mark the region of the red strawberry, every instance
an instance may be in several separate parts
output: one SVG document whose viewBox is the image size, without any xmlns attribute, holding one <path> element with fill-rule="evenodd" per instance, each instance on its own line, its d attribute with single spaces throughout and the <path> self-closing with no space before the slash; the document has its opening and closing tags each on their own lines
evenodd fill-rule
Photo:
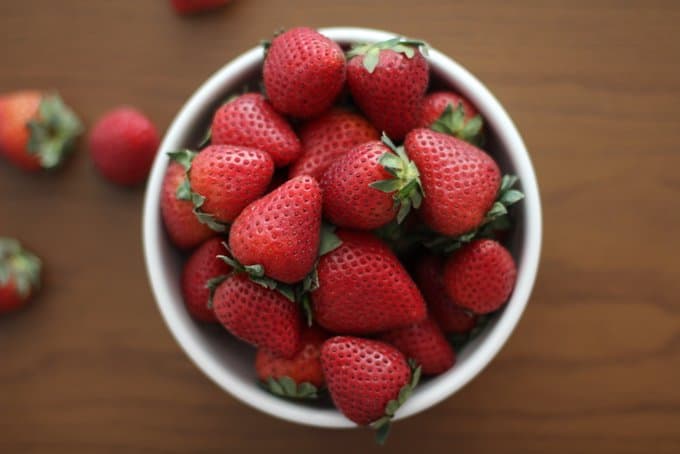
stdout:
<svg viewBox="0 0 680 454">
<path fill-rule="evenodd" d="M 397 149 L 385 136 L 384 143 L 377 141 L 367 142 L 354 148 L 340 158 L 328 168 L 321 181 L 324 197 L 324 214 L 332 223 L 342 227 L 370 230 L 383 226 L 395 218 L 400 222 L 404 219 L 412 206 L 419 207 L 422 199 L 418 171 L 401 149 Z"/>
<path fill-rule="evenodd" d="M 425 197 L 419 212 L 422 220 L 432 229 L 445 235 L 456 236 L 470 231 L 480 226 L 493 205 L 500 188 L 501 176 L 498 166 L 489 155 L 469 143 L 451 136 L 426 129 L 417 129 L 409 132 L 404 144 L 406 152 L 418 168 Z"/>
<path fill-rule="evenodd" d="M 346 73 L 346 65 L 344 53 L 338 44 L 311 28 L 301 27 L 291 29 L 275 37 L 268 47 L 263 68 L 263 80 L 267 94 L 273 106 L 280 112 L 294 117 L 307 118 L 319 115 L 330 108 L 344 85 Z"/>
<path fill-rule="evenodd" d="M 444 271 L 444 281 L 448 295 L 456 304 L 478 314 L 485 314 L 498 310 L 508 299 L 514 287 L 517 273 L 515 262 L 509 252 L 499 243 L 493 240 L 481 239 L 472 242 L 453 254 L 447 261 Z"/>
<path fill-rule="evenodd" d="M 27 171 L 36 171 L 42 168 L 52 168 L 58 165 L 72 149 L 77 136 L 82 132 L 81 123 L 75 115 L 61 100 L 58 95 L 45 95 L 37 91 L 20 91 L 0 96 L 0 153 L 17 166 Z"/>
<path fill-rule="evenodd" d="M 300 143 L 295 133 L 284 117 L 277 113 L 271 105 L 262 95 L 255 93 L 250 93 L 239 96 L 220 107 L 215 114 L 212 123 L 212 145 L 226 144 L 249 147 L 265 151 L 269 153 L 277 167 L 283 167 L 296 160 L 301 152 Z"/>
<path fill-rule="evenodd" d="M 376 128 L 384 132 L 394 140 L 401 141 L 408 132 L 417 126 L 421 102 L 428 86 L 429 74 L 428 63 L 421 53 L 424 43 L 417 41 L 408 41 L 397 38 L 385 42 L 355 46 L 348 54 L 347 78 L 349 87 L 354 100 Z"/>
<path fill-rule="evenodd" d="M 213 297 L 213 306 L 216 317 L 231 334 L 253 345 L 267 349 L 278 355 L 288 358 L 292 358 L 300 348 L 301 315 L 299 305 L 289 300 L 277 291 L 266 288 L 250 280 L 246 274 L 231 274 L 224 282 L 217 287 Z"/>
<path fill-rule="evenodd" d="M 89 140 L 90 152 L 96 168 L 106 179 L 121 185 L 135 185 L 144 181 L 148 174 L 156 154 L 159 144 L 159 136 L 153 123 L 142 113 L 132 108 L 122 107 L 105 114 L 94 126 Z"/>
<path fill-rule="evenodd" d="M 452 367 L 455 361 L 455 354 L 436 322 L 431 317 L 406 327 L 390 331 L 381 335 L 380 339 L 393 345 L 403 353 L 407 358 L 411 358 L 422 367 L 422 373 L 428 375 L 438 375 Z"/>
<path fill-rule="evenodd" d="M 316 260 L 319 247 L 322 203 L 320 185 L 310 176 L 301 176 L 290 180 L 269 194 L 247 206 L 234 222 L 230 231 L 229 245 L 235 259 L 244 265 L 262 265 L 267 276 L 285 283 L 292 283 L 302 280 L 312 269 Z"/>
<path fill-rule="evenodd" d="M 307 123 L 301 128 L 299 135 L 302 146 L 302 156 L 290 167 L 289 174 L 290 178 L 301 175 L 310 175 L 320 181 L 327 168 L 335 161 L 357 145 L 373 140 L 379 140 L 379 133 L 368 121 L 358 114 L 336 109 L 318 118 Z"/>
<path fill-rule="evenodd" d="M 229 3 L 230 0 L 171 0 L 171 3 L 176 12 L 180 14 L 189 14 L 207 11 Z"/>
<path fill-rule="evenodd" d="M 210 145 L 193 157 L 189 170 L 189 179 L 192 199 L 200 220 L 215 228 L 212 218 L 222 223 L 231 223 L 247 205 L 261 196 L 266 191 L 274 173 L 274 165 L 272 159 L 266 152 L 255 149 L 228 145 Z"/>
<path fill-rule="evenodd" d="M 321 346 L 328 336 L 325 332 L 317 327 L 306 327 L 302 331 L 300 340 L 301 348 L 292 358 L 288 359 L 273 353 L 263 348 L 258 349 L 255 361 L 255 367 L 259 379 L 266 383 L 272 392 L 285 397 L 304 398 L 316 397 L 316 391 L 324 386 L 325 382 L 320 361 Z"/>
<path fill-rule="evenodd" d="M 231 271 L 231 267 L 221 259 L 217 258 L 218 255 L 228 255 L 227 251 L 223 244 L 223 238 L 215 237 L 208 240 L 195 250 L 184 265 L 181 284 L 184 302 L 190 314 L 197 320 L 207 322 L 217 322 L 213 309 L 209 308 L 210 292 L 208 285 L 209 281 L 221 276 L 225 277 Z"/>
<path fill-rule="evenodd" d="M 40 287 L 41 279 L 41 262 L 39 258 L 23 248 L 19 242 L 13 239 L 0 237 L 0 314 L 11 312 L 24 306 Z"/>
<path fill-rule="evenodd" d="M 338 336 L 327 340 L 322 346 L 321 361 L 329 392 L 336 407 L 349 419 L 360 425 L 372 424 L 374 428 L 379 429 L 379 442 L 384 442 L 391 419 L 398 408 L 406 401 L 417 384 L 420 374 L 420 367 L 412 372 L 404 355 L 391 345 L 378 341 L 346 336 Z"/>
<path fill-rule="evenodd" d="M 388 246 L 372 234 L 359 232 L 341 231 L 337 234 L 343 242 L 339 247 L 320 258 L 317 267 L 319 286 L 311 295 L 315 319 L 323 327 L 333 332 L 357 334 L 366 334 L 386 331 L 418 322 L 426 317 L 426 307 L 423 299 L 415 284 Z"/>
<path fill-rule="evenodd" d="M 169 236 L 174 245 L 182 249 L 189 249 L 196 246 L 212 236 L 216 233 L 206 225 L 199 222 L 193 211 L 193 205 L 191 201 L 179 199 L 177 195 L 178 188 L 182 186 L 186 179 L 185 168 L 177 162 L 170 162 L 163 181 L 160 205 L 163 221 Z"/>
<path fill-rule="evenodd" d="M 445 333 L 466 333 L 472 330 L 477 322 L 477 316 L 455 305 L 447 295 L 443 280 L 444 260 L 437 256 L 429 255 L 424 257 L 416 264 L 414 276 L 417 284 L 427 303 L 431 316 L 439 325 Z"/>
</svg>

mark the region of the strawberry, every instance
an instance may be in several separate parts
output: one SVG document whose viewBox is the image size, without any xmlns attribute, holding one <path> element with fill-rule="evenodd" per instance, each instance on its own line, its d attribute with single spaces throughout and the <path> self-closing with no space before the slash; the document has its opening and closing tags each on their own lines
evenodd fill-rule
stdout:
<svg viewBox="0 0 680 454">
<path fill-rule="evenodd" d="M 357 114 L 337 109 L 329 112 L 314 120 L 309 121 L 300 129 L 299 134 L 302 147 L 302 156 L 290 167 L 289 174 L 290 178 L 301 175 L 309 175 L 320 181 L 327 168 L 335 161 L 357 145 L 373 140 L 378 140 L 380 136 L 378 131 L 364 118 Z"/>
<path fill-rule="evenodd" d="M 36 171 L 42 168 L 49 169 L 57 166 L 73 148 L 75 140 L 82 132 L 82 125 L 71 109 L 64 104 L 58 95 L 44 94 L 37 91 L 20 91 L 0 96 L 0 154 L 5 156 L 10 162 L 27 171 Z"/>
<path fill-rule="evenodd" d="M 328 336 L 324 331 L 317 327 L 307 327 L 302 330 L 300 340 L 301 348 L 292 358 L 288 359 L 273 353 L 263 348 L 258 349 L 255 361 L 255 367 L 258 376 L 272 393 L 285 397 L 300 398 L 318 398 L 317 391 L 325 385 L 320 359 L 321 346 Z"/>
<path fill-rule="evenodd" d="M 403 354 L 394 347 L 384 342 L 347 336 L 337 336 L 326 341 L 321 348 L 321 362 L 328 389 L 335 405 L 347 418 L 360 425 L 371 425 L 378 430 L 378 442 L 384 443 L 389 428 L 389 424 L 396 411 L 408 398 L 417 384 L 420 376 L 420 368 L 412 369 Z"/>
<path fill-rule="evenodd" d="M 223 224 L 232 222 L 248 204 L 261 196 L 267 190 L 274 172 L 274 166 L 271 158 L 266 152 L 245 147 L 225 145 L 210 145 L 197 154 L 188 150 L 183 150 L 171 153 L 171 157 L 183 164 L 188 174 L 188 185 L 178 192 L 178 197 L 193 201 L 194 211 L 199 221 L 220 232 L 226 230 Z"/>
<path fill-rule="evenodd" d="M 390 331 L 380 336 L 380 340 L 389 343 L 401 351 L 407 358 L 411 358 L 422 367 L 422 373 L 426 375 L 438 375 L 451 368 L 455 361 L 455 354 L 436 322 L 431 317 L 424 320 L 405 327 Z"/>
<path fill-rule="evenodd" d="M 247 206 L 234 222 L 230 231 L 229 245 L 235 259 L 244 265 L 261 265 L 267 277 L 289 284 L 302 280 L 313 268 L 319 248 L 322 203 L 320 185 L 310 176 L 301 176 L 290 180 L 272 192 Z"/>
<path fill-rule="evenodd" d="M 41 282 L 41 262 L 39 258 L 30 252 L 24 249 L 18 241 L 13 239 L 0 237 L 0 315 L 22 308 L 38 290 Z"/>
<path fill-rule="evenodd" d="M 405 218 L 411 207 L 419 207 L 422 199 L 418 170 L 405 154 L 401 148 L 397 149 L 385 135 L 382 141 L 371 141 L 357 146 L 341 157 L 327 169 L 321 181 L 324 197 L 324 214 L 332 223 L 342 227 L 369 230 L 380 227 L 395 219 L 400 222 Z"/>
<path fill-rule="evenodd" d="M 427 255 L 416 263 L 414 275 L 417 284 L 427 303 L 429 312 L 445 333 L 457 333 L 462 334 L 471 331 L 477 323 L 477 316 L 455 305 L 447 295 L 443 280 L 444 259 L 433 255 Z"/>
<path fill-rule="evenodd" d="M 188 249 L 193 248 L 214 235 L 214 231 L 206 225 L 199 222 L 193 211 L 193 205 L 191 201 L 179 199 L 177 195 L 178 190 L 184 186 L 186 175 L 184 167 L 176 162 L 171 162 L 168 167 L 162 185 L 160 205 L 162 217 L 167 232 L 173 244 L 181 249 Z"/>
<path fill-rule="evenodd" d="M 323 327 L 332 332 L 355 334 L 366 334 L 386 331 L 418 322 L 426 317 L 426 307 L 423 299 L 415 284 L 394 254 L 385 243 L 370 233 L 346 231 L 336 233 L 343 243 L 339 247 L 320 258 L 317 268 L 319 288 L 311 294 L 315 319 Z"/>
<path fill-rule="evenodd" d="M 231 0 L 171 0 L 171 3 L 176 12 L 183 15 L 197 13 L 207 11 L 227 4 Z"/>
<path fill-rule="evenodd" d="M 301 27 L 288 30 L 278 35 L 267 46 L 263 69 L 263 79 L 266 92 L 273 106 L 280 112 L 294 117 L 305 118 L 317 116 L 330 108 L 343 87 L 346 75 L 346 65 L 344 53 L 338 44 L 311 28 Z"/>
<path fill-rule="evenodd" d="M 135 185 L 144 181 L 148 175 L 159 145 L 159 138 L 156 128 L 146 116 L 135 109 L 128 107 L 122 107 L 106 113 L 94 126 L 89 141 L 89 147 L 94 164 L 98 171 L 108 180 L 114 183 L 127 186 Z"/>
<path fill-rule="evenodd" d="M 461 95 L 450 91 L 437 91 L 429 94 L 424 98 L 419 115 L 418 127 L 427 128 L 454 136 L 479 146 L 481 141 L 482 119 L 477 110 L 468 100 Z"/>
<path fill-rule="evenodd" d="M 454 303 L 471 311 L 478 314 L 485 314 L 498 310 L 508 299 L 514 287 L 517 273 L 515 262 L 507 249 L 497 242 L 489 239 L 480 239 L 472 242 L 453 254 L 447 261 L 444 270 L 444 282 L 447 293 Z"/>
<path fill-rule="evenodd" d="M 230 276 L 216 288 L 213 298 L 213 309 L 218 320 L 230 333 L 244 341 L 256 346 L 261 347 L 286 358 L 292 358 L 300 348 L 301 313 L 298 304 L 289 300 L 276 290 L 272 290 L 250 280 L 246 274 L 238 273 Z"/>
<path fill-rule="evenodd" d="M 209 306 L 211 291 L 209 285 L 217 279 L 224 278 L 231 271 L 231 267 L 217 256 L 224 255 L 228 253 L 220 237 L 215 237 L 208 240 L 195 250 L 184 265 L 182 273 L 181 286 L 184 302 L 190 314 L 197 320 L 207 322 L 216 322 L 217 320 L 213 311 Z"/>
<path fill-rule="evenodd" d="M 411 131 L 407 136 L 404 144 L 406 152 L 418 168 L 425 196 L 419 214 L 424 222 L 432 229 L 445 235 L 457 236 L 479 227 L 492 207 L 500 188 L 501 176 L 498 166 L 489 155 L 469 143 L 451 136 L 423 128 Z"/>
<path fill-rule="evenodd" d="M 419 41 L 409 41 L 397 38 L 382 42 L 355 46 L 348 54 L 347 79 L 353 99 L 377 129 L 383 131 L 394 140 L 401 141 L 408 132 L 417 126 L 421 103 L 427 89 L 429 77 L 429 66 L 421 52 L 425 52 L 425 44 Z"/>
<path fill-rule="evenodd" d="M 248 147 L 266 151 L 270 154 L 276 166 L 281 167 L 285 166 L 296 160 L 301 152 L 300 143 L 295 133 L 284 117 L 280 115 L 262 95 L 255 93 L 249 93 L 237 97 L 220 107 L 214 115 L 212 123 L 212 145 L 224 144 Z"/>
</svg>

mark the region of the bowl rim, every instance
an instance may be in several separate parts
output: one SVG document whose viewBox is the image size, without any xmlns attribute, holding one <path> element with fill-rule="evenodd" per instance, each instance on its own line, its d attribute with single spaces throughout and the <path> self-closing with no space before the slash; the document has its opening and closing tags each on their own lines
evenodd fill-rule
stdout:
<svg viewBox="0 0 680 454">
<path fill-rule="evenodd" d="M 194 334 L 195 327 L 175 308 L 183 306 L 170 303 L 177 298 L 165 283 L 160 249 L 166 241 L 160 215 L 160 191 L 168 161 L 167 152 L 180 145 L 195 115 L 222 95 L 229 80 L 262 63 L 262 49 L 258 45 L 227 63 L 202 84 L 181 108 L 166 133 L 153 164 L 145 195 L 142 217 L 142 236 L 147 274 L 159 311 L 176 341 L 196 366 L 220 387 L 242 402 L 272 416 L 305 425 L 330 428 L 347 428 L 357 426 L 338 411 L 314 408 L 283 400 L 262 391 L 254 384 L 247 384 L 219 364 Z M 516 170 L 525 194 L 523 215 L 524 231 L 518 255 L 520 263 L 516 286 L 509 302 L 484 341 L 477 346 L 464 363 L 439 377 L 435 385 L 419 389 L 400 409 L 394 420 L 404 419 L 437 404 L 455 393 L 482 371 L 501 349 L 516 326 L 528 302 L 536 277 L 540 256 L 542 237 L 542 218 L 538 185 L 530 158 L 519 132 L 501 104 L 479 80 L 454 60 L 431 47 L 428 58 L 430 65 L 451 82 L 484 114 L 486 120 L 494 123 L 494 129 Z M 338 42 L 375 42 L 398 36 L 393 32 L 357 27 L 319 28 L 319 32 Z"/>
</svg>

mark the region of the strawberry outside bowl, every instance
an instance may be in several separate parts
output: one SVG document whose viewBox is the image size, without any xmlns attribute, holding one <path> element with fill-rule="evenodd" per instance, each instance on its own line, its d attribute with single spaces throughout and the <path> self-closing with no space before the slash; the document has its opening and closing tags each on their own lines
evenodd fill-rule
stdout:
<svg viewBox="0 0 680 454">
<path fill-rule="evenodd" d="M 199 87 L 179 112 L 165 135 L 154 163 L 148 183 L 143 211 L 143 244 L 148 275 L 159 310 L 176 340 L 196 365 L 219 386 L 241 401 L 268 414 L 296 423 L 329 428 L 347 428 L 357 426 L 334 408 L 313 406 L 282 399 L 267 392 L 258 385 L 253 364 L 255 349 L 234 339 L 220 326 L 207 326 L 194 321 L 187 312 L 183 303 L 180 288 L 182 257 L 173 247 L 165 234 L 160 212 L 160 198 L 162 182 L 168 162 L 167 152 L 197 145 L 207 129 L 213 112 L 230 94 L 241 91 L 244 86 L 257 80 L 263 61 L 263 49 L 257 46 L 228 63 Z M 397 412 L 395 420 L 406 418 L 433 406 L 455 393 L 476 376 L 494 357 L 505 343 L 517 324 L 529 299 L 537 273 L 542 237 L 542 215 L 536 177 L 527 151 L 519 133 L 505 110 L 487 88 L 463 67 L 437 50 L 430 49 L 428 58 L 431 68 L 431 86 L 439 88 L 449 87 L 461 93 L 475 104 L 484 119 L 488 139 L 486 149 L 498 162 L 503 172 L 517 174 L 526 198 L 514 208 L 515 227 L 507 243 L 517 263 L 518 271 L 516 286 L 508 303 L 481 332 L 459 352 L 455 366 L 445 373 L 421 383 L 410 398 Z M 395 33 L 362 28 L 339 27 L 320 29 L 322 33 L 344 46 L 360 42 L 377 42 L 395 37 Z"/>
</svg>

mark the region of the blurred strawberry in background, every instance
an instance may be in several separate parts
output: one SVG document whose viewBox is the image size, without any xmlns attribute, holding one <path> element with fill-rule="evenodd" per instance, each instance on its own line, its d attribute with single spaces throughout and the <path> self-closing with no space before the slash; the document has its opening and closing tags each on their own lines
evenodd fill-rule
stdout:
<svg viewBox="0 0 680 454">
<path fill-rule="evenodd" d="M 41 260 L 36 256 L 23 248 L 17 240 L 0 236 L 0 315 L 16 310 L 24 306 L 36 292 L 40 286 L 41 278 Z"/>
<path fill-rule="evenodd" d="M 171 0 L 171 3 L 176 12 L 180 14 L 191 14 L 205 11 L 217 8 L 226 4 L 231 0 Z"/>
</svg>

